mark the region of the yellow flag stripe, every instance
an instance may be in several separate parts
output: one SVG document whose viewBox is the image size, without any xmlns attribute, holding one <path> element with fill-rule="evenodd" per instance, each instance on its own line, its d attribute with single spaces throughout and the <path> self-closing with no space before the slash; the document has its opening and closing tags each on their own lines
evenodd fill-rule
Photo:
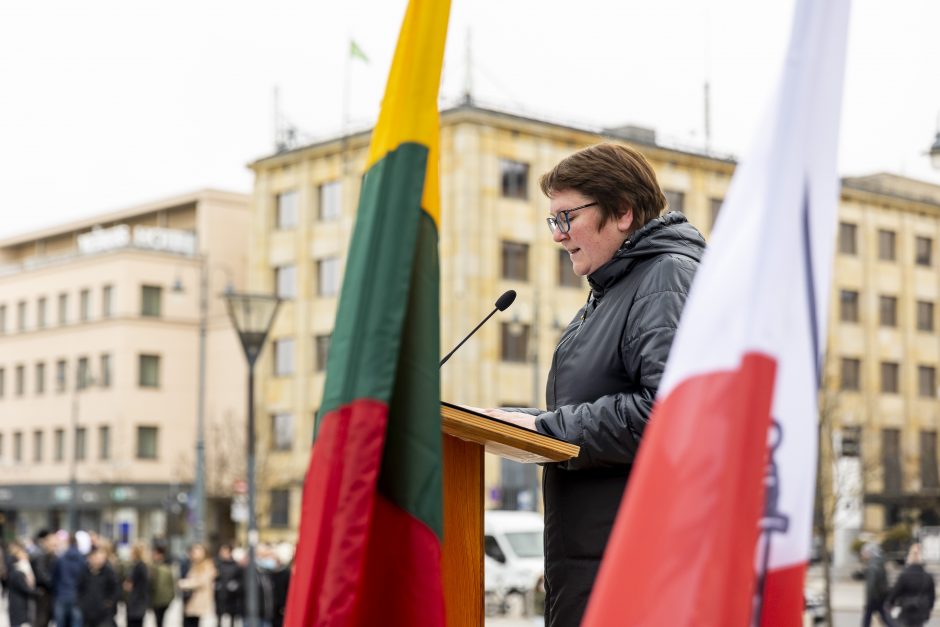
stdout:
<svg viewBox="0 0 940 627">
<path fill-rule="evenodd" d="M 411 0 L 406 12 L 389 76 L 378 122 L 373 133 L 367 167 L 371 167 L 386 154 L 407 141 L 425 145 L 429 150 L 427 171 L 421 204 L 439 227 L 440 217 L 438 170 L 439 152 L 439 116 L 437 103 L 451 0 Z"/>
</svg>

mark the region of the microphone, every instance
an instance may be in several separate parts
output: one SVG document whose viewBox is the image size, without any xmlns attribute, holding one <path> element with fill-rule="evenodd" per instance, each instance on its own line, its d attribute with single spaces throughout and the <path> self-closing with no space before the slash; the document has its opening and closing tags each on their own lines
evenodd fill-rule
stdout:
<svg viewBox="0 0 940 627">
<path fill-rule="evenodd" d="M 454 353 L 458 349 L 488 320 L 498 311 L 504 311 L 513 303 L 516 297 L 516 292 L 513 290 L 508 290 L 501 295 L 496 301 L 494 309 L 452 350 L 441 360 L 440 365 L 442 367 Z"/>
</svg>

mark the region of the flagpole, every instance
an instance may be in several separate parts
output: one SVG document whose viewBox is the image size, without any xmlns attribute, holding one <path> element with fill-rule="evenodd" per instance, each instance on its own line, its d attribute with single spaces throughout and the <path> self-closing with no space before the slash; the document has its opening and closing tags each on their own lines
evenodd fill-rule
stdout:
<svg viewBox="0 0 940 627">
<path fill-rule="evenodd" d="M 349 132 L 350 108 L 351 71 L 352 51 L 353 41 L 351 36 L 347 38 L 348 46 L 346 54 L 344 76 L 342 123 L 341 134 L 341 149 L 343 165 L 343 178 L 345 184 L 345 179 L 349 172 L 348 146 L 349 142 L 348 136 Z"/>
</svg>

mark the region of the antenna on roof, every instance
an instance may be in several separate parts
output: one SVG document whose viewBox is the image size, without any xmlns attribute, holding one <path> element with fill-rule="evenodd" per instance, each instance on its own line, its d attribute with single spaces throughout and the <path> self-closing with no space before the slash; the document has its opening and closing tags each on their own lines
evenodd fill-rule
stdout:
<svg viewBox="0 0 940 627">
<path fill-rule="evenodd" d="M 465 65 L 464 90 L 463 104 L 471 105 L 473 101 L 472 95 L 473 85 L 472 56 L 472 29 L 468 25 L 466 38 Z"/>
<path fill-rule="evenodd" d="M 298 135 L 297 128 L 288 121 L 281 111 L 279 93 L 279 88 L 276 84 L 273 89 L 274 140 L 276 152 L 281 152 L 292 149 L 296 146 L 298 139 Z"/>
</svg>

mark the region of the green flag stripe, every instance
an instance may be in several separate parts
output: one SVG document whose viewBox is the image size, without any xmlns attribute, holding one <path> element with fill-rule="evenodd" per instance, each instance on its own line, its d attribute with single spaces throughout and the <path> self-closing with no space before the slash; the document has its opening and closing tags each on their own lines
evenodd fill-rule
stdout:
<svg viewBox="0 0 940 627">
<path fill-rule="evenodd" d="M 424 146 L 408 143 L 390 152 L 371 168 L 364 179 L 357 221 L 351 244 L 327 367 L 327 376 L 320 416 L 358 399 L 372 399 L 389 403 L 389 416 L 378 489 L 390 501 L 418 519 L 442 538 L 441 463 L 441 440 L 439 410 L 439 291 L 438 236 L 433 219 L 420 208 L 428 150 Z"/>
<path fill-rule="evenodd" d="M 366 173 L 362 188 L 356 224 L 349 250 L 327 366 L 327 375 L 320 415 L 357 399 L 366 398 L 389 402 L 395 375 L 415 252 L 428 149 L 416 144 L 402 144 L 379 161 Z"/>
<path fill-rule="evenodd" d="M 439 291 L 438 236 L 434 222 L 427 213 L 421 213 L 411 292 L 408 299 L 408 308 L 394 389 L 390 406 L 386 442 L 379 479 L 379 489 L 388 499 L 424 522 L 441 538 L 443 534 L 441 441 L 439 383 Z"/>
</svg>

